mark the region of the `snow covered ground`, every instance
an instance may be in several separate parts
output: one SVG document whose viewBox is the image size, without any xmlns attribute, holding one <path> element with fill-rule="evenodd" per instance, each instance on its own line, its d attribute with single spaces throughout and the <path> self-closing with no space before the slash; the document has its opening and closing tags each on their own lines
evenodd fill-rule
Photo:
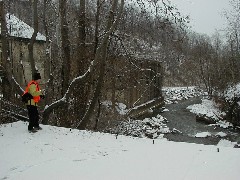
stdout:
<svg viewBox="0 0 240 180">
<path fill-rule="evenodd" d="M 50 126 L 42 126 L 44 129 L 34 134 L 28 134 L 26 123 L 20 121 L 0 126 L 0 180 L 28 180 L 32 179 L 39 180 L 47 179 L 56 180 L 74 179 L 93 180 L 139 180 L 154 179 L 174 180 L 178 179 L 189 180 L 197 179 L 212 180 L 239 180 L 240 174 L 239 168 L 240 166 L 240 149 L 218 146 L 211 146 L 183 143 L 170 142 L 164 139 L 153 140 L 144 138 L 137 138 L 107 134 L 75 130 Z"/>
</svg>

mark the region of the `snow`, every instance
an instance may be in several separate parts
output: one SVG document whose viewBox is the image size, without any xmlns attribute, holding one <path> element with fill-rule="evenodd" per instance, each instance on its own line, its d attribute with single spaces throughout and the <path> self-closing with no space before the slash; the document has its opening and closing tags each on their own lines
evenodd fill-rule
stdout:
<svg viewBox="0 0 240 180">
<path fill-rule="evenodd" d="M 6 15 L 6 19 L 8 31 L 9 35 L 11 36 L 24 38 L 31 39 L 32 35 L 34 31 L 34 29 L 27 24 L 22 21 L 15 16 L 11 14 L 7 13 Z M 43 35 L 39 33 L 37 33 L 36 41 L 37 40 L 39 40 L 46 41 L 46 37 Z"/>
<path fill-rule="evenodd" d="M 236 142 L 232 142 L 228 140 L 224 139 L 221 139 L 218 144 L 218 146 L 227 147 L 234 147 L 237 143 Z"/>
<path fill-rule="evenodd" d="M 127 121 L 123 121 L 117 124 L 119 125 L 115 126 L 117 127 L 111 128 L 107 131 L 113 134 L 118 134 L 136 137 L 155 139 L 158 138 L 158 139 L 162 139 L 164 134 L 170 133 L 173 132 L 179 132 L 175 129 L 170 130 L 170 129 L 166 124 L 168 121 L 162 116 L 158 114 L 156 117 L 148 118 L 146 118 L 142 120 L 136 120 L 130 119 Z"/>
<path fill-rule="evenodd" d="M 224 113 L 220 111 L 216 104 L 211 100 L 206 99 L 202 99 L 202 103 L 200 104 L 195 104 L 187 107 L 190 111 L 190 112 L 200 115 L 206 115 L 206 116 L 211 118 L 217 121 L 219 116 L 220 117 L 225 114 Z"/>
<path fill-rule="evenodd" d="M 157 139 L 153 140 L 144 138 L 137 138 L 78 130 L 42 125 L 43 130 L 33 134 L 27 133 L 27 124 L 23 122 L 19 121 L 17 122 L 0 126 L 0 143 L 2 148 L 0 148 L 0 179 L 18 180 L 20 179 L 29 180 L 34 178 L 36 180 L 48 179 L 55 180 L 59 179 L 110 180 L 131 180 L 136 179 L 141 180 L 150 179 L 164 179 L 169 180 L 182 179 L 186 180 L 197 179 L 213 180 L 211 179 L 222 180 L 229 179 L 234 180 L 238 180 L 240 176 L 239 165 L 240 167 L 240 153 L 238 148 L 232 148 L 232 143 L 227 141 L 221 141 L 218 146 L 210 146 L 194 144 L 170 142 L 164 139 Z"/>
<path fill-rule="evenodd" d="M 200 138 L 205 138 L 211 136 L 211 133 L 207 132 L 200 132 L 202 133 L 197 133 L 195 136 L 195 137 Z"/>
<path fill-rule="evenodd" d="M 236 84 L 238 85 L 232 86 L 231 86 L 228 88 L 227 89 L 224 93 L 224 96 L 226 100 L 231 100 L 235 97 L 240 97 L 240 83 Z"/>
<path fill-rule="evenodd" d="M 126 109 L 127 107 L 125 104 L 121 103 L 116 103 L 117 106 L 116 107 L 117 112 L 122 115 L 124 115 L 129 111 Z"/>
<path fill-rule="evenodd" d="M 194 136 L 197 138 L 206 138 L 215 135 L 213 134 L 209 133 L 211 132 L 200 132 L 202 133 L 198 133 Z M 228 136 L 227 135 L 227 134 L 223 132 L 218 132 L 217 134 L 216 132 L 215 136 L 222 137 L 222 138 Z M 220 139 L 222 140 L 224 139 Z M 236 142 L 235 144 L 237 144 Z"/>
<path fill-rule="evenodd" d="M 202 103 L 200 104 L 195 104 L 187 107 L 190 111 L 190 112 L 194 113 L 198 115 L 204 115 L 216 121 L 216 124 L 212 125 L 213 126 L 218 126 L 222 128 L 226 128 L 233 127 L 233 124 L 229 122 L 221 120 L 226 114 L 225 112 L 220 111 L 218 105 L 212 100 L 206 99 L 202 99 Z M 229 86 L 224 92 L 222 96 L 223 96 L 226 101 L 230 101 L 230 102 L 234 100 L 234 98 L 239 97 L 240 97 L 240 83 L 239 83 L 234 86 Z M 237 103 L 240 105 L 240 100 L 239 98 Z"/>
<path fill-rule="evenodd" d="M 220 132 L 215 135 L 221 137 L 226 137 L 227 135 L 227 134 L 223 132 Z"/>
<path fill-rule="evenodd" d="M 218 121 L 217 123 L 216 121 L 216 126 L 218 126 L 222 128 L 226 128 L 224 129 L 231 127 L 233 127 L 232 123 L 225 121 Z"/>
</svg>

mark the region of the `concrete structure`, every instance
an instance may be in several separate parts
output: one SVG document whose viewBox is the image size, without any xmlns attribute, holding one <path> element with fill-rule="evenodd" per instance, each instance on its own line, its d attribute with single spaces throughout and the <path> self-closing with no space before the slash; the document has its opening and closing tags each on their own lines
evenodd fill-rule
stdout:
<svg viewBox="0 0 240 180">
<path fill-rule="evenodd" d="M 30 63 L 29 58 L 28 44 L 29 44 L 31 37 L 34 31 L 33 28 L 28 25 L 19 19 L 15 16 L 11 14 L 6 14 L 6 20 L 8 32 L 9 53 L 12 67 L 12 71 L 17 82 L 23 87 L 25 87 L 27 83 L 31 80 L 32 75 Z M 33 52 L 34 60 L 35 58 L 36 67 L 41 74 L 41 75 L 45 80 L 47 78 L 44 72 L 45 49 L 45 44 L 46 40 L 45 36 L 44 36 L 39 33 L 38 34 L 36 40 L 34 44 Z M 2 63 L 2 50 L 1 35 L 0 38 L 0 63 Z"/>
</svg>

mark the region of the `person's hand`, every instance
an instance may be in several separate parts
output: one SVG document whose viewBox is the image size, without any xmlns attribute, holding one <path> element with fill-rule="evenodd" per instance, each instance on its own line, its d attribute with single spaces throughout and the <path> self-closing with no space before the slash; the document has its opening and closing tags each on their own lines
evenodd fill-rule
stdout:
<svg viewBox="0 0 240 180">
<path fill-rule="evenodd" d="M 46 97 L 44 95 L 40 95 L 40 98 L 43 99 Z"/>
</svg>

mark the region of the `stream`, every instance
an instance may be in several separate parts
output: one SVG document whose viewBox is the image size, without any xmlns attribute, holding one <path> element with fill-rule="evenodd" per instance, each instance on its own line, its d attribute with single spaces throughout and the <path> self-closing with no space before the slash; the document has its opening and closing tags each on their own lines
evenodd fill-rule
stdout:
<svg viewBox="0 0 240 180">
<path fill-rule="evenodd" d="M 169 104 L 164 107 L 170 111 L 168 111 L 162 112 L 161 115 L 166 118 L 169 122 L 167 124 L 170 129 L 174 128 L 180 131 L 182 133 L 175 133 L 165 134 L 164 137 L 171 141 L 180 142 L 185 142 L 201 144 L 210 145 L 216 145 L 221 139 L 225 139 L 234 142 L 240 141 L 240 133 L 232 129 L 226 129 L 214 126 L 209 126 L 205 124 L 197 122 L 196 121 L 196 115 L 192 113 L 187 109 L 186 108 L 190 105 L 196 104 L 200 104 L 201 102 L 201 97 L 196 97 L 185 100 L 180 101 L 176 104 Z M 201 133 L 203 132 L 207 132 L 211 133 L 211 137 L 199 138 L 194 137 L 197 133 Z M 224 137 L 215 136 L 218 132 L 222 132 L 228 134 L 226 135 L 228 136 Z M 161 114 L 159 113 L 157 109 L 155 113 Z"/>
</svg>

